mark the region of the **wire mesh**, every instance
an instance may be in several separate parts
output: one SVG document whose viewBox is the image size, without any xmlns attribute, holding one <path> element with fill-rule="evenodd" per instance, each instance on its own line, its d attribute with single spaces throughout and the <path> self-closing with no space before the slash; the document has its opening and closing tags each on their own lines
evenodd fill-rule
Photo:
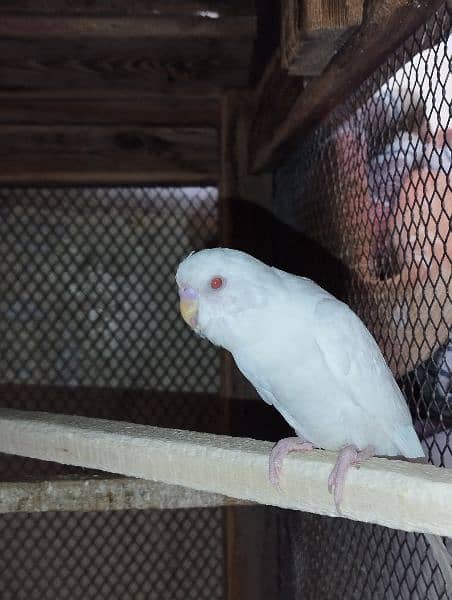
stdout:
<svg viewBox="0 0 452 600">
<path fill-rule="evenodd" d="M 223 415 L 211 398 L 219 390 L 219 354 L 215 348 L 192 335 L 178 315 L 178 298 L 174 278 L 177 265 L 190 251 L 215 244 L 218 233 L 218 205 L 216 188 L 187 188 L 1 187 L 0 198 L 0 406 L 42 410 L 213 432 L 221 431 Z M 169 511 L 123 511 L 104 513 L 52 513 L 0 515 L 0 598 L 59 599 L 197 598 L 223 598 L 223 521 L 221 509 Z M 0 479 L 7 480 L 48 477 L 81 469 L 0 454 Z"/>
<path fill-rule="evenodd" d="M 96 600 L 100 598 L 166 600 L 193 598 L 221 600 L 223 596 L 222 517 L 220 508 L 184 511 L 121 511 L 93 513 L 22 513 L 3 515 L 0 521 L 0 597 L 4 600 L 41 600 L 45 599 Z"/>
<path fill-rule="evenodd" d="M 46 385 L 140 388 L 169 391 L 215 392 L 218 388 L 218 354 L 214 348 L 194 338 L 177 316 L 177 290 L 174 284 L 174 274 L 179 261 L 193 249 L 206 244 L 217 235 L 216 193 L 212 188 L 184 188 L 0 188 L 1 244 L 0 300 L 4 332 L 1 341 L 0 381 Z"/>
<path fill-rule="evenodd" d="M 452 467 L 452 313 L 451 286 L 452 244 L 451 224 L 452 214 L 452 68 L 451 14 L 445 6 L 362 85 L 309 136 L 299 142 L 298 147 L 275 174 L 273 209 L 279 218 L 327 249 L 331 259 L 341 265 L 339 280 L 330 285 L 357 312 L 375 336 L 403 390 L 430 461 L 437 466 Z M 308 546 L 302 580 L 303 598 L 451 598 L 429 545 L 423 536 L 388 530 L 384 528 L 312 516 L 300 518 L 298 543 Z"/>
</svg>

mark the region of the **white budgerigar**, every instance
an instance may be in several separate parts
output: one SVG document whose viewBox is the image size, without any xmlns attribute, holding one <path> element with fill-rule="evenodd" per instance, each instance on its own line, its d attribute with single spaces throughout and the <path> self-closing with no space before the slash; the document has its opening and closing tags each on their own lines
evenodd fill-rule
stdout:
<svg viewBox="0 0 452 600">
<path fill-rule="evenodd" d="M 180 295 L 182 316 L 195 332 L 231 352 L 238 367 L 254 386 L 261 397 L 276 408 L 294 429 L 298 437 L 281 440 L 274 448 L 270 457 L 269 475 L 272 482 L 277 484 L 285 455 L 292 450 L 307 450 L 316 447 L 340 452 L 328 483 L 338 506 L 347 469 L 374 454 L 384 456 L 424 457 L 424 453 L 414 430 L 409 410 L 376 342 L 357 315 L 345 304 L 339 301 L 309 279 L 292 275 L 267 265 L 242 252 L 224 248 L 216 248 L 193 253 L 180 264 L 176 277 Z"/>
</svg>

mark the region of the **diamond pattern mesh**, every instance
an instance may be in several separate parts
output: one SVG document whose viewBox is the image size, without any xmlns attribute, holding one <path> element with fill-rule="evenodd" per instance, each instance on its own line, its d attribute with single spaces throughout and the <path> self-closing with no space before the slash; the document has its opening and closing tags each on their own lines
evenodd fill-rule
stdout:
<svg viewBox="0 0 452 600">
<path fill-rule="evenodd" d="M 0 188 L 1 310 L 4 333 L 1 339 L 0 381 L 75 386 L 129 387 L 171 391 L 215 392 L 218 388 L 218 353 L 210 344 L 196 339 L 178 316 L 176 308 L 178 300 L 174 277 L 178 263 L 193 249 L 204 246 L 217 236 L 217 215 L 216 192 L 211 188 L 98 188 Z"/>
<path fill-rule="evenodd" d="M 0 406 L 68 413 L 220 433 L 224 416 L 214 399 L 219 387 L 219 354 L 214 347 L 193 335 L 177 313 L 178 298 L 174 278 L 177 265 L 190 251 L 218 243 L 218 196 L 215 188 L 184 188 L 2 187 L 0 191 Z M 53 513 L 0 515 L 0 599 L 129 599 L 223 598 L 223 525 L 222 510 L 189 510 L 169 511 L 124 511 L 104 513 Z M 11 480 L 81 471 L 55 464 L 0 455 L 0 479 Z"/>
<path fill-rule="evenodd" d="M 97 513 L 22 513 L 3 515 L 0 521 L 0 597 L 4 600 L 31 600 L 54 599 L 87 600 L 100 598 L 170 600 L 192 598 L 210 600 L 221 600 L 223 596 L 222 518 L 221 509 L 154 511 L 124 511 Z"/>
<path fill-rule="evenodd" d="M 452 53 L 451 16 L 443 6 L 432 20 L 413 36 L 312 134 L 299 142 L 298 147 L 274 175 L 274 211 L 279 218 L 327 250 L 338 276 L 330 286 L 358 313 L 375 336 L 408 400 L 418 432 L 432 464 L 452 467 L 452 334 L 451 268 L 452 262 L 452 118 Z M 423 537 L 347 521 L 301 516 L 299 543 L 311 548 L 305 555 L 303 598 L 362 598 L 448 598 L 438 566 Z"/>
</svg>

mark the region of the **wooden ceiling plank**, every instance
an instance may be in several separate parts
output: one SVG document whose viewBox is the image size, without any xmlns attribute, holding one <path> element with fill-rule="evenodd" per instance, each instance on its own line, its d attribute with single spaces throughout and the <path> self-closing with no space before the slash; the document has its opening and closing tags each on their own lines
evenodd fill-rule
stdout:
<svg viewBox="0 0 452 600">
<path fill-rule="evenodd" d="M 113 94 L 120 90 L 127 90 L 131 93 L 157 94 L 161 93 L 218 94 L 222 88 L 243 87 L 248 84 L 252 45 L 252 40 L 221 41 L 215 40 L 185 40 L 172 44 L 168 41 L 130 39 L 117 44 L 104 40 L 89 41 L 61 40 L 57 43 L 47 39 L 41 42 L 11 39 L 0 39 L 0 89 L 7 90 L 11 93 L 23 90 L 34 90 L 109 89 Z"/>
<path fill-rule="evenodd" d="M 0 123 L 7 124 L 56 125 L 66 124 L 91 125 L 122 125 L 163 126 L 218 127 L 220 115 L 219 99 L 214 97 L 190 97 L 161 95 L 150 97 L 142 100 L 126 99 L 72 99 L 68 98 L 64 101 L 52 97 L 27 99 L 23 97 L 0 98 Z"/>
<path fill-rule="evenodd" d="M 41 183 L 76 182 L 92 183 L 135 182 L 212 183 L 217 181 L 218 158 L 217 135 L 215 129 L 139 127 L 54 126 L 2 125 L 2 143 L 0 147 L 0 183 Z"/>
<path fill-rule="evenodd" d="M 255 13 L 255 0 L 95 0 L 97 1 L 87 0 L 42 0 L 38 3 L 34 0 L 2 0 L 0 8 L 0 14 L 31 15 L 50 15 L 55 14 L 68 16 L 75 15 L 95 16 L 101 14 L 108 14 L 114 16 L 123 16 L 127 15 L 136 16 L 174 15 L 179 16 L 200 16 L 213 19 L 229 16 L 251 15 Z"/>
<path fill-rule="evenodd" d="M 10 39 L 40 40 L 45 39 L 72 39 L 81 40 L 98 38 L 113 40 L 148 38 L 167 40 L 172 39 L 198 39 L 202 38 L 215 39 L 230 39 L 253 38 L 256 30 L 256 19 L 252 16 L 228 17 L 215 19 L 199 17 L 163 17 L 159 16 L 151 17 L 114 17 L 98 16 L 94 17 L 76 16 L 31 16 L 1 15 L 0 9 L 0 37 Z"/>
</svg>

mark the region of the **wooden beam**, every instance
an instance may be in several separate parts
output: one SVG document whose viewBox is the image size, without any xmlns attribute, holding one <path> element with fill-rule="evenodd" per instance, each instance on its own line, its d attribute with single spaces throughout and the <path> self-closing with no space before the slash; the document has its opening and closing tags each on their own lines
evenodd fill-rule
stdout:
<svg viewBox="0 0 452 600">
<path fill-rule="evenodd" d="M 63 90 L 78 89 L 164 93 L 181 90 L 185 93 L 219 93 L 223 88 L 247 85 L 257 23 L 254 4 L 251 0 L 241 3 L 234 0 L 200 2 L 188 0 L 173 1 L 111 0 L 73 2 L 69 0 L 49 0 L 42 3 L 25 2 L 13 3 L 8 1 L 0 5 L 0 89 L 14 93 L 21 90 Z"/>
<path fill-rule="evenodd" d="M 234 174 L 230 173 L 232 187 L 229 194 L 233 204 L 232 208 L 234 212 L 234 199 L 253 203 L 263 207 L 269 208 L 272 200 L 272 176 L 268 174 L 252 175 L 249 171 L 249 153 L 248 155 L 250 125 L 253 113 L 253 99 L 250 93 L 241 91 L 229 93 L 223 103 L 222 122 L 222 129 L 230 128 L 230 142 L 223 151 L 229 155 L 230 170 L 235 170 Z M 228 123 L 225 116 L 225 107 L 232 113 Z M 232 215 L 239 221 L 240 214 Z"/>
<path fill-rule="evenodd" d="M 87 98 L 73 99 L 68 95 L 63 101 L 54 97 L 40 97 L 9 94 L 5 97 L 0 97 L 0 123 L 7 124 L 46 125 L 101 125 L 124 126 L 203 127 L 219 127 L 220 115 L 219 98 L 212 96 L 199 96 L 155 95 L 139 98 Z"/>
<path fill-rule="evenodd" d="M 337 457 L 334 453 L 317 450 L 304 454 L 293 454 L 286 458 L 279 491 L 268 481 L 268 460 L 271 444 L 267 442 L 136 425 L 128 423 L 46 413 L 37 413 L 0 409 L 0 451 L 153 480 L 266 504 L 332 516 L 339 516 L 327 488 L 327 479 Z M 452 536 L 450 509 L 452 502 L 452 471 L 428 465 L 376 458 L 364 462 L 360 469 L 352 469 L 348 475 L 343 498 L 341 516 L 403 530 Z"/>
<path fill-rule="evenodd" d="M 63 15 L 67 16 L 76 15 L 95 16 L 101 14 L 120 16 L 148 16 L 165 15 L 188 16 L 199 16 L 212 19 L 230 16 L 250 15 L 255 13 L 255 0 L 94 0 L 55 0 L 42 0 L 38 3 L 34 0 L 2 0 L 0 8 L 0 14 L 41 15 Z"/>
<path fill-rule="evenodd" d="M 302 77 L 291 77 L 281 65 L 281 52 L 279 48 L 275 53 L 267 66 L 261 79 L 253 94 L 253 114 L 250 120 L 250 126 L 248 149 L 249 156 L 248 167 L 251 172 L 254 168 L 254 160 L 260 146 L 264 147 L 272 133 L 277 131 L 306 87 L 308 80 Z"/>
<path fill-rule="evenodd" d="M 249 39 L 254 37 L 256 29 L 256 21 L 254 16 L 241 16 L 217 18 L 205 18 L 201 16 L 170 17 L 164 16 L 118 16 L 62 16 L 58 14 L 49 16 L 0 15 L 0 35 L 2 39 L 36 41 L 76 40 L 80 42 L 91 39 L 100 39 L 115 42 L 131 39 L 161 39 L 168 41 L 206 38 L 210 40 L 231 39 L 229 40 Z"/>
<path fill-rule="evenodd" d="M 262 111 L 257 112 L 253 122 L 250 149 L 252 155 L 251 168 L 253 172 L 274 168 L 300 135 L 320 123 L 331 110 L 341 102 L 367 78 L 402 42 L 428 19 L 443 2 L 440 0 L 368 0 L 364 8 L 363 21 L 361 26 L 351 37 L 347 43 L 333 58 L 320 77 L 311 81 L 307 87 L 299 94 L 288 112 L 276 119 L 277 123 L 274 127 L 263 122 Z M 274 94 L 280 95 L 281 91 L 277 90 Z"/>
<path fill-rule="evenodd" d="M 221 235 L 222 245 L 228 247 L 232 246 L 234 216 L 240 218 L 235 211 L 235 206 L 238 194 L 238 170 L 236 149 L 237 139 L 237 123 L 240 106 L 240 100 L 237 92 L 230 92 L 223 95 L 221 106 L 220 183 L 219 188 Z M 249 581 L 249 568 L 244 578 L 242 563 L 237 561 L 237 556 L 241 554 L 242 547 L 238 536 L 237 519 L 236 511 L 228 509 L 224 511 L 225 545 L 226 595 L 228 600 L 243 597 L 244 580 Z M 231 354 L 223 349 L 221 356 L 221 384 L 220 391 L 224 398 L 225 412 L 227 416 L 228 434 L 233 432 L 233 423 L 231 407 L 232 399 L 245 390 L 247 382 L 236 366 Z M 243 525 L 243 531 L 247 532 L 248 518 Z M 248 592 L 247 598 L 253 598 Z"/>
<path fill-rule="evenodd" d="M 77 34 L 68 39 L 54 39 L 50 36 L 40 40 L 30 40 L 3 36 L 0 40 L 0 91 L 7 91 L 11 94 L 26 90 L 33 94 L 38 91 L 65 91 L 70 98 L 70 90 L 108 90 L 113 97 L 118 93 L 139 94 L 169 94 L 208 95 L 219 94 L 222 89 L 232 87 L 245 87 L 248 83 L 253 41 L 251 37 L 243 39 L 214 39 L 197 36 L 178 39 L 176 43 L 174 38 L 157 39 L 145 36 L 131 36 L 116 41 L 106 38 L 78 39 Z"/>
<path fill-rule="evenodd" d="M 73 477 L 64 476 L 47 480 L 37 480 L 0 483 L 0 514 L 15 512 L 83 511 L 135 510 L 156 509 L 163 510 L 227 506 L 245 503 L 224 496 L 173 485 L 133 478 L 110 476 L 95 476 Z"/>
<path fill-rule="evenodd" d="M 108 183 L 212 183 L 217 181 L 217 135 L 214 129 L 133 127 L 56 126 L 51 128 L 43 126 L 3 125 L 1 129 L 2 141 L 0 148 L 0 183 L 57 183 L 61 182 Z"/>
<path fill-rule="evenodd" d="M 239 208 L 243 199 L 263 205 L 267 204 L 272 195 L 272 184 L 270 175 L 253 176 L 248 173 L 248 142 L 250 99 L 247 93 L 236 91 L 231 91 L 223 95 L 221 107 L 221 159 L 220 182 L 220 198 L 223 245 L 240 248 L 242 240 L 238 239 L 236 234 L 237 224 L 242 218 Z M 222 358 L 222 382 L 221 387 L 223 395 L 227 398 L 242 398 L 257 397 L 257 393 L 237 367 L 230 353 L 225 351 Z"/>
<path fill-rule="evenodd" d="M 345 42 L 354 30 L 361 24 L 364 0 L 325 0 L 320 3 L 316 0 L 282 0 L 281 31 L 282 67 L 288 70 L 290 75 L 316 76 L 322 72 L 332 57 Z"/>
</svg>

